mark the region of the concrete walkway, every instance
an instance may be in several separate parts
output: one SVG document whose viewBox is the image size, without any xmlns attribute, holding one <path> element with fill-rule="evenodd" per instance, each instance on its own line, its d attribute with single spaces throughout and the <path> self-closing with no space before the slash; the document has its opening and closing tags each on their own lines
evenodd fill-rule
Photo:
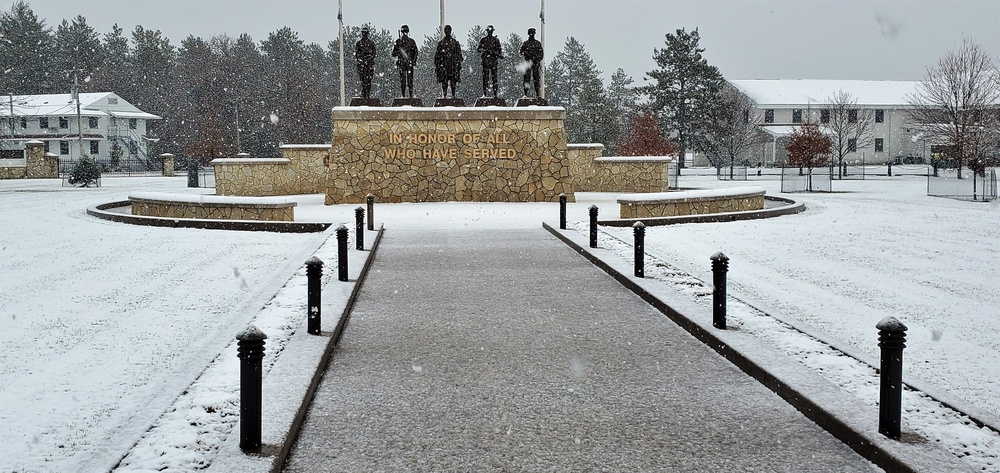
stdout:
<svg viewBox="0 0 1000 473">
<path fill-rule="evenodd" d="M 317 394 L 286 470 L 295 472 L 340 471 L 796 471 L 879 471 L 872 465 L 540 228 L 536 230 L 480 231 L 388 230 L 342 340 Z"/>
</svg>

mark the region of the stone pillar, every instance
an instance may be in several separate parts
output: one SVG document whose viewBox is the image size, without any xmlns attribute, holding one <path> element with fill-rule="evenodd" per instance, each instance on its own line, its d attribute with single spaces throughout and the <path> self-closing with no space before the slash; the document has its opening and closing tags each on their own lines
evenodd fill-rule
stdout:
<svg viewBox="0 0 1000 473">
<path fill-rule="evenodd" d="M 27 153 L 26 154 L 26 178 L 58 178 L 58 157 L 49 155 L 44 152 L 44 142 L 36 140 L 26 142 Z"/>
<path fill-rule="evenodd" d="M 162 172 L 163 177 L 173 177 L 175 168 L 174 167 L 174 155 L 169 153 L 164 153 L 159 155 L 163 163 Z"/>
</svg>

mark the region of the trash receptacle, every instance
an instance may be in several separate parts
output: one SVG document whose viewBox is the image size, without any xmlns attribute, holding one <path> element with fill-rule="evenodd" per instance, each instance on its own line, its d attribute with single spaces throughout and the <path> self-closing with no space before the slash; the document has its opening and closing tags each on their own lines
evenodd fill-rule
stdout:
<svg viewBox="0 0 1000 473">
<path fill-rule="evenodd" d="M 199 170 L 197 164 L 192 163 L 188 169 L 188 188 L 195 188 L 199 187 Z"/>
</svg>

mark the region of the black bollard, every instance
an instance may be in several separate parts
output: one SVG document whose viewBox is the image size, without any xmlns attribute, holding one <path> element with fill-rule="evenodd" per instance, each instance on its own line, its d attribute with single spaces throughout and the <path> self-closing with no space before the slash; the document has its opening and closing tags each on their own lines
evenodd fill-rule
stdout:
<svg viewBox="0 0 1000 473">
<path fill-rule="evenodd" d="M 727 329 L 726 318 L 726 291 L 728 264 L 729 258 L 720 251 L 711 257 L 713 276 L 713 326 L 723 330 Z"/>
<path fill-rule="evenodd" d="M 318 258 L 314 256 L 306 262 L 307 286 L 307 322 L 308 320 L 307 331 L 309 334 L 318 335 L 321 333 L 321 280 L 324 263 Z"/>
<path fill-rule="evenodd" d="M 367 212 L 368 218 L 367 229 L 374 232 L 374 196 L 370 193 L 366 195 Z"/>
<path fill-rule="evenodd" d="M 240 448 L 244 451 L 258 451 L 261 447 L 262 413 L 262 360 L 264 356 L 266 334 L 256 327 L 251 325 L 237 335 L 238 345 L 238 357 L 240 361 Z"/>
<path fill-rule="evenodd" d="M 634 233 L 634 275 L 637 277 L 644 278 L 644 248 L 645 226 L 640 220 L 633 225 Z"/>
<path fill-rule="evenodd" d="M 887 162 L 887 173 L 888 177 L 891 177 L 892 175 L 892 162 Z"/>
<path fill-rule="evenodd" d="M 879 331 L 880 366 L 879 422 L 877 431 L 887 437 L 899 440 L 901 432 L 901 406 L 902 382 L 902 355 L 905 344 L 907 327 L 894 317 L 888 316 L 878 322 L 876 327 Z"/>
<path fill-rule="evenodd" d="M 595 205 L 591 205 L 589 208 L 590 225 L 589 230 L 589 245 L 592 249 L 597 247 L 597 221 L 599 208 Z"/>
<path fill-rule="evenodd" d="M 348 281 L 348 250 L 347 246 L 348 230 L 345 225 L 341 224 L 335 231 L 338 244 L 338 281 Z"/>
<path fill-rule="evenodd" d="M 567 221 L 566 212 L 567 198 L 565 193 L 561 193 L 559 196 L 560 213 L 559 220 L 559 228 L 565 231 L 566 227 L 566 219 Z"/>
<path fill-rule="evenodd" d="M 356 225 L 355 224 L 356 232 L 356 248 L 359 252 L 364 250 L 364 218 L 365 210 L 360 206 L 355 209 Z"/>
</svg>

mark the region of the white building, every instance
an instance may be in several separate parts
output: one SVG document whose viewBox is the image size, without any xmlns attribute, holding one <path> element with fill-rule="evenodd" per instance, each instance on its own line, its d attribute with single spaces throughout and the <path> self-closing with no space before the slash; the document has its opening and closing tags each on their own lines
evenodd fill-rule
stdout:
<svg viewBox="0 0 1000 473">
<path fill-rule="evenodd" d="M 929 145 L 922 140 L 920 134 L 912 132 L 907 116 L 908 96 L 915 93 L 920 82 L 913 81 L 821 80 L 730 80 L 732 85 L 755 101 L 763 119 L 762 129 L 770 135 L 772 141 L 761 147 L 756 161 L 767 163 L 781 163 L 786 161 L 785 145 L 787 136 L 798 126 L 807 121 L 823 125 L 824 120 L 829 121 L 829 112 L 824 112 L 832 96 L 839 91 L 849 92 L 856 101 L 858 108 L 872 109 L 874 117 L 873 141 L 867 146 L 856 150 L 845 157 L 845 161 L 850 162 L 880 164 L 900 158 L 918 159 L 925 163 L 930 155 Z"/>
<path fill-rule="evenodd" d="M 25 141 L 38 140 L 44 142 L 46 152 L 57 155 L 61 163 L 75 161 L 82 155 L 90 156 L 104 162 L 110 159 L 113 142 L 122 147 L 122 159 L 148 159 L 148 146 L 151 140 L 147 135 L 147 122 L 161 117 L 144 112 L 113 93 L 79 93 L 79 115 L 77 111 L 77 102 L 71 94 L 55 94 L 0 97 L 0 147 L 4 150 L 23 150 Z"/>
</svg>

